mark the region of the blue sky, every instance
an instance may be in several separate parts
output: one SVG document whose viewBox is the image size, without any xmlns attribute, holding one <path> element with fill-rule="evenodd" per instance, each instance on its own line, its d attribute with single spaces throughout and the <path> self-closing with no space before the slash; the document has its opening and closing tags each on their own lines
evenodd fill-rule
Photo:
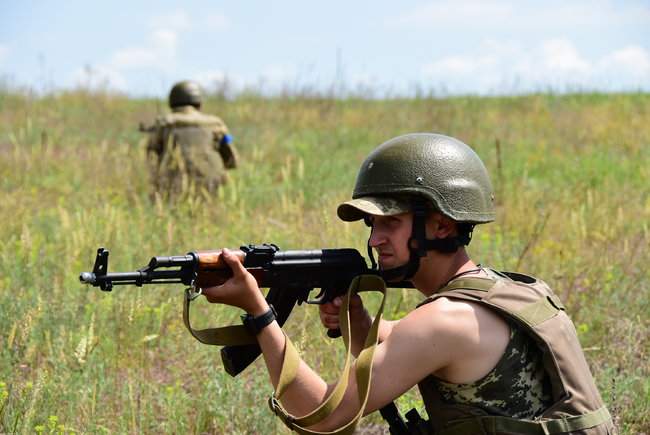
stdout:
<svg viewBox="0 0 650 435">
<path fill-rule="evenodd" d="M 234 91 L 254 86 L 268 92 L 302 87 L 324 89 L 339 85 L 349 89 L 371 89 L 379 95 L 409 94 L 418 89 L 440 93 L 470 93 L 477 94 L 518 93 L 552 89 L 557 90 L 650 91 L 650 1 L 569 0 L 525 1 L 494 0 L 388 1 L 243 1 L 111 1 L 22 1 L 0 0 L 0 78 L 11 86 L 27 87 L 40 92 L 83 86 L 104 86 L 134 95 L 165 96 L 174 81 L 188 78 L 197 80 L 210 89 L 226 81 Z"/>
</svg>

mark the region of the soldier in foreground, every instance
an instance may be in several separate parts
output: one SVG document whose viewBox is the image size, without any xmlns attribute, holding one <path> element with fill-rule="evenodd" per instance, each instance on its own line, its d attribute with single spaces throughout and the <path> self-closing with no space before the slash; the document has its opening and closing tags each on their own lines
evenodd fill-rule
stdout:
<svg viewBox="0 0 650 435">
<path fill-rule="evenodd" d="M 436 134 L 411 134 L 391 139 L 369 154 L 359 172 L 352 200 L 338 206 L 338 216 L 345 221 L 363 220 L 371 229 L 368 246 L 378 254 L 379 267 L 386 282 L 409 280 L 426 299 L 399 321 L 381 321 L 381 309 L 373 320 L 356 293 L 370 286 L 381 287 L 381 280 L 354 280 L 347 297 L 321 306 L 321 321 L 329 329 L 340 327 L 346 344 L 356 359 L 337 384 L 328 384 L 305 364 L 276 320 L 254 278 L 231 252 L 224 250 L 224 257 L 234 276 L 221 286 L 202 289 L 209 302 L 234 305 L 248 312 L 247 324 L 254 325 L 275 392 L 270 401 L 271 408 L 289 428 L 303 434 L 340 430 L 341 435 L 352 433 L 359 418 L 388 404 L 417 384 L 430 418 L 427 422 L 412 415 L 407 433 L 463 434 L 615 434 L 613 423 L 596 387 L 573 326 L 560 300 L 544 282 L 522 274 L 499 272 L 475 263 L 466 252 L 475 225 L 495 220 L 492 189 L 485 166 L 471 148 L 456 139 Z"/>
<path fill-rule="evenodd" d="M 198 84 L 191 81 L 183 81 L 174 85 L 169 94 L 169 105 L 173 112 L 158 118 L 153 126 L 147 128 L 141 125 L 141 130 L 149 133 L 147 152 L 150 161 L 152 181 L 155 191 L 165 196 L 172 196 L 195 189 L 205 189 L 211 193 L 227 181 L 226 170 L 236 168 L 237 164 L 237 155 L 232 142 L 232 138 L 224 122 L 219 117 L 201 113 L 202 93 Z"/>
</svg>

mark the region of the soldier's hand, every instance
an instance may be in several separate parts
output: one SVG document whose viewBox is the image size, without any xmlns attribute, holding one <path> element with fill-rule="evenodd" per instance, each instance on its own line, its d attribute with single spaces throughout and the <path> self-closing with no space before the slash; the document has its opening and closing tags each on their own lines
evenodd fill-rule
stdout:
<svg viewBox="0 0 650 435">
<path fill-rule="evenodd" d="M 319 311 L 321 323 L 328 329 L 337 329 L 340 327 L 339 318 L 339 313 L 343 304 L 343 297 L 339 296 L 332 301 L 319 306 Z M 363 305 L 361 297 L 355 294 L 350 298 L 350 317 L 351 327 L 354 329 L 355 324 L 366 320 L 369 316 Z"/>
<path fill-rule="evenodd" d="M 233 273 L 233 276 L 221 285 L 213 287 L 204 288 L 202 293 L 209 302 L 225 304 L 241 308 L 248 313 L 254 315 L 258 315 L 267 311 L 269 307 L 254 277 L 243 265 L 239 258 L 231 251 L 227 249 L 222 249 L 222 257 Z"/>
</svg>

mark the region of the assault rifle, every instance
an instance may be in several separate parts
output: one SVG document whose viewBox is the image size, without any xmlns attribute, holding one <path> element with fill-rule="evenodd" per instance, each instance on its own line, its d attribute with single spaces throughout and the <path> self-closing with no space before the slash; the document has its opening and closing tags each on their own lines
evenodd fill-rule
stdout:
<svg viewBox="0 0 650 435">
<path fill-rule="evenodd" d="M 260 288 L 269 288 L 266 299 L 275 309 L 278 322 L 282 327 L 296 304 L 321 304 L 332 301 L 335 297 L 345 294 L 352 279 L 360 274 L 381 274 L 374 268 L 368 268 L 365 260 L 357 250 L 352 248 L 307 250 L 292 250 L 282 251 L 274 244 L 243 246 L 235 252 L 244 266 L 255 278 Z M 108 273 L 108 250 L 99 247 L 92 272 L 82 272 L 79 278 L 81 282 L 110 292 L 115 285 L 136 285 L 180 283 L 198 290 L 222 284 L 232 276 L 232 272 L 221 256 L 221 251 L 190 252 L 186 255 L 153 257 L 147 266 L 132 272 Z M 261 352 L 257 344 L 222 346 L 221 354 L 225 369 L 231 376 L 236 376 L 255 360 Z M 413 288 L 412 284 L 408 282 L 386 283 L 397 288 Z M 335 337 L 341 335 L 339 330 L 328 330 L 328 336 Z M 310 299 L 311 292 L 316 288 L 321 290 L 316 296 Z"/>
<path fill-rule="evenodd" d="M 154 125 L 150 125 L 148 126 L 146 125 L 142 122 L 140 122 L 138 126 L 138 130 L 141 132 L 150 133 L 156 131 L 156 126 Z"/>
</svg>

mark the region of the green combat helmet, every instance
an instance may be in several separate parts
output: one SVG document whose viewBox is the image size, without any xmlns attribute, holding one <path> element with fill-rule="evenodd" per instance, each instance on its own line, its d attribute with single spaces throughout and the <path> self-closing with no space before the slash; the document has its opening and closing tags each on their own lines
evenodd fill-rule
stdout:
<svg viewBox="0 0 650 435">
<path fill-rule="evenodd" d="M 190 105 L 199 108 L 202 102 L 202 94 L 201 89 L 197 83 L 192 81 L 182 81 L 175 84 L 172 88 L 169 95 L 169 106 L 172 108 Z"/>
<path fill-rule="evenodd" d="M 461 246 L 469 244 L 474 224 L 492 222 L 495 218 L 493 190 L 486 168 L 479 157 L 469 146 L 458 140 L 444 135 L 429 133 L 416 133 L 396 137 L 378 146 L 364 161 L 358 174 L 352 200 L 339 205 L 337 212 L 339 217 L 346 222 L 364 219 L 368 214 L 381 215 L 394 215 L 410 211 L 414 213 L 412 235 L 409 244 L 411 258 L 406 271 L 400 269 L 403 278 L 410 278 L 417 270 L 420 257 L 426 256 L 426 251 L 454 252 Z M 459 235 L 451 238 L 426 240 L 424 226 L 427 213 L 432 209 L 438 211 L 459 223 Z"/>
</svg>

